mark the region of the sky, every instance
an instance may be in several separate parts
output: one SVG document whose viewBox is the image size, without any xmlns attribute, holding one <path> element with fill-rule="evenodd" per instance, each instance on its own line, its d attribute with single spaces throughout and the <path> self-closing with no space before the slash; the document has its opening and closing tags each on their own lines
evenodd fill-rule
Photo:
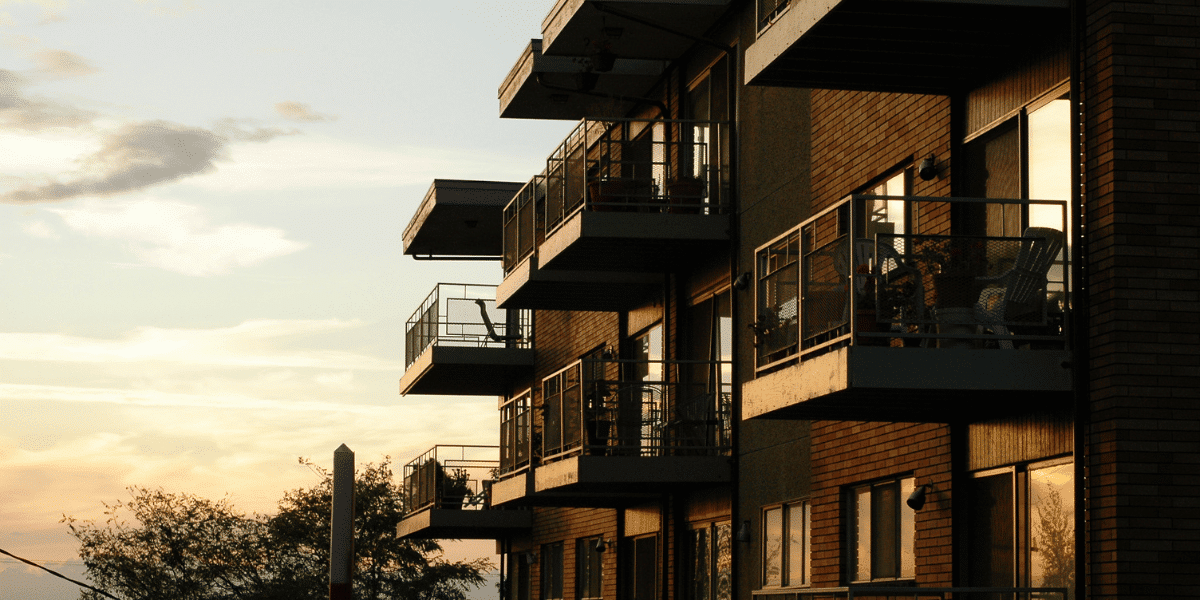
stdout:
<svg viewBox="0 0 1200 600">
<path fill-rule="evenodd" d="M 78 577 L 76 546 L 61 518 L 94 519 L 136 485 L 230 500 L 245 512 L 270 512 L 285 491 L 317 483 L 299 456 L 330 467 L 334 448 L 345 442 L 361 464 L 392 456 L 395 469 L 435 444 L 495 444 L 499 434 L 495 397 L 399 397 L 405 321 L 438 282 L 499 283 L 500 266 L 492 263 L 418 263 L 402 255 L 401 233 L 434 178 L 528 181 L 572 124 L 498 119 L 497 88 L 553 5 L 553 0 L 505 0 L 464 2 L 265 0 L 0 0 L 0 341 L 0 547 Z M 4 558 L 0 562 L 0 589 L 4 598 L 76 599 L 77 587 Z M 493 543 L 450 545 L 453 557 L 491 555 Z"/>
</svg>

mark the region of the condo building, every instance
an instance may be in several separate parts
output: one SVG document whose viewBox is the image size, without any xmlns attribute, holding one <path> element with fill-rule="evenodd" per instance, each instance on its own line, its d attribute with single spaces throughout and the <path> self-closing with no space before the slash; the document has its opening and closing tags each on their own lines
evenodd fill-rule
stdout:
<svg viewBox="0 0 1200 600">
<path fill-rule="evenodd" d="M 1200 594 L 1200 181 L 1200 7 L 1193 1 L 1017 0 L 558 0 L 507 76 L 498 72 L 500 118 L 571 120 L 577 124 L 526 182 L 435 180 L 404 233 L 405 253 L 425 259 L 494 259 L 500 285 L 439 284 L 408 320 L 401 394 L 496 396 L 496 429 L 479 432 L 478 446 L 436 446 L 403 468 L 409 510 L 398 536 L 497 540 L 503 600 L 800 600 L 808 598 L 1190 598 Z"/>
</svg>

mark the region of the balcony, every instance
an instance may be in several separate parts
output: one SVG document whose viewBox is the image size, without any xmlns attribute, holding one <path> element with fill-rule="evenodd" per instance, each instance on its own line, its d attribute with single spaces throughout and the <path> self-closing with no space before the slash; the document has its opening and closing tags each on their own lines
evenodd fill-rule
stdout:
<svg viewBox="0 0 1200 600">
<path fill-rule="evenodd" d="M 745 78 L 746 84 L 831 89 L 947 94 L 964 89 L 1009 65 L 1017 64 L 1051 44 L 1066 40 L 1070 30 L 1067 0 L 949 0 L 934 2 L 915 0 L 773 0 L 765 3 L 777 8 L 761 15 L 758 37 L 745 51 Z"/>
<path fill-rule="evenodd" d="M 405 465 L 403 475 L 406 513 L 397 529 L 398 537 L 425 539 L 497 539 L 529 531 L 532 524 L 532 512 L 492 508 L 490 492 L 498 464 L 498 448 L 494 446 L 462 446 L 438 445 Z"/>
<path fill-rule="evenodd" d="M 506 393 L 512 380 L 532 370 L 534 352 L 532 346 L 533 324 L 531 311 L 498 309 L 495 305 L 495 286 L 445 283 L 437 285 L 408 321 L 406 327 L 406 370 L 400 381 L 400 394 L 479 395 L 498 395 Z"/>
<path fill-rule="evenodd" d="M 1068 401 L 1071 385 L 1068 315 L 1071 305 L 1069 249 L 1063 249 L 1066 214 L 1065 202 L 870 196 L 855 196 L 817 215 L 757 251 L 756 377 L 743 385 L 744 418 L 922 421 L 940 422 L 1005 414 L 1033 405 Z M 978 235 L 956 234 L 969 222 L 988 230 Z M 998 234 L 994 229 L 1016 229 L 1027 224 L 1021 233 Z"/>
<path fill-rule="evenodd" d="M 502 306 L 583 310 L 617 310 L 636 303 L 662 279 L 649 274 L 662 274 L 725 247 L 729 239 L 729 191 L 727 162 L 723 157 L 728 134 L 724 123 L 704 121 L 642 120 L 583 120 L 547 159 L 546 171 L 534 177 L 504 210 L 504 281 L 497 293 Z"/>
<path fill-rule="evenodd" d="M 501 217 L 504 207 L 521 187 L 522 183 L 436 179 L 433 183 L 403 234 L 404 253 L 411 256 L 472 257 L 499 257 L 502 251 L 501 228 Z"/>
<path fill-rule="evenodd" d="M 671 60 L 679 57 L 714 25 L 727 10 L 730 0 L 606 0 L 602 2 L 593 0 L 559 0 L 543 22 L 544 51 L 549 55 L 569 55 L 581 52 L 590 56 L 612 55 L 618 57 Z"/>
<path fill-rule="evenodd" d="M 533 39 L 526 48 L 499 88 L 500 116 L 506 118 L 575 120 L 587 117 L 622 117 L 646 99 L 642 98 L 659 80 L 666 68 L 666 61 L 616 57 L 603 73 L 598 71 L 593 58 L 585 56 L 546 56 L 542 54 L 543 40 Z"/>
<path fill-rule="evenodd" d="M 730 411 L 729 362 L 714 361 L 619 360 L 598 358 L 580 360 L 543 380 L 536 405 L 533 391 L 502 407 L 502 441 L 500 479 L 495 486 L 495 503 L 534 504 L 565 506 L 610 506 L 642 499 L 650 495 L 689 486 L 717 485 L 730 482 Z"/>
</svg>

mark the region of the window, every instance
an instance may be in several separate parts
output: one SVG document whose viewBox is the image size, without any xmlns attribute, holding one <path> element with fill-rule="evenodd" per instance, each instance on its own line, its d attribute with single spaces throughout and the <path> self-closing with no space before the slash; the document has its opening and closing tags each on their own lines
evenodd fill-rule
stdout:
<svg viewBox="0 0 1200 600">
<path fill-rule="evenodd" d="M 915 512 L 903 502 L 914 490 L 915 478 L 906 478 L 853 487 L 848 493 L 848 532 L 850 555 L 848 579 L 854 582 L 915 578 L 914 532 Z"/>
<path fill-rule="evenodd" d="M 731 583 L 732 571 L 731 525 L 729 521 L 724 521 L 693 528 L 690 533 L 690 570 L 691 584 L 689 600 L 731 600 L 733 596 Z"/>
<path fill-rule="evenodd" d="M 1070 102 L 1064 95 L 1026 106 L 1014 117 L 969 140 L 964 147 L 967 172 L 965 195 L 972 197 L 1001 199 L 1070 200 L 1071 190 Z M 985 210 L 963 212 L 959 227 L 965 234 L 1013 237 L 1021 236 L 1026 227 L 1047 227 L 1064 232 L 1068 231 L 1070 215 L 1064 216 L 1058 204 L 987 204 Z M 1062 254 L 1048 273 L 1048 292 L 1053 296 L 1061 295 L 1065 287 L 1064 262 Z"/>
<path fill-rule="evenodd" d="M 541 551 L 541 600 L 561 600 L 563 596 L 563 562 L 564 550 L 562 542 L 543 545 Z"/>
<path fill-rule="evenodd" d="M 808 502 L 796 502 L 768 508 L 763 512 L 763 573 L 762 577 L 763 587 L 790 587 L 808 585 L 811 581 L 811 553 L 810 542 L 811 510 Z"/>
<path fill-rule="evenodd" d="M 658 544 L 656 535 L 626 539 L 626 548 L 623 554 L 626 592 L 624 596 L 630 600 L 654 600 L 658 598 L 657 584 L 658 562 Z"/>
<path fill-rule="evenodd" d="M 757 0 L 758 10 L 758 28 L 760 31 L 764 29 L 776 20 L 785 10 L 789 4 L 789 0 Z"/>
<path fill-rule="evenodd" d="M 602 598 L 602 590 L 603 552 L 597 548 L 602 538 L 598 537 L 583 538 L 576 541 L 576 597 L 580 600 Z"/>
<path fill-rule="evenodd" d="M 1032 586 L 1067 587 L 1070 591 L 1074 585 L 1074 526 L 1073 463 L 1066 459 L 993 470 L 975 473 L 969 484 L 968 557 L 968 583 L 973 586 L 991 587 Z"/>
</svg>

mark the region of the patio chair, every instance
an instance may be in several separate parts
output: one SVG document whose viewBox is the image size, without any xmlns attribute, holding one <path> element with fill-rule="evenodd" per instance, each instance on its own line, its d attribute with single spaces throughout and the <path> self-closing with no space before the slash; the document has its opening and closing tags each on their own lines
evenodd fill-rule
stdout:
<svg viewBox="0 0 1200 600">
<path fill-rule="evenodd" d="M 479 307 L 482 319 L 488 335 L 490 339 L 496 342 L 514 342 L 524 340 L 523 336 L 519 334 L 511 335 L 499 335 L 496 331 L 495 327 L 487 311 L 487 306 L 485 301 L 481 299 L 476 299 L 475 302 Z"/>
<path fill-rule="evenodd" d="M 1030 321 L 1029 317 L 1043 311 L 1049 271 L 1064 244 L 1064 233 L 1056 229 L 1041 227 L 1029 227 L 1024 232 L 1021 246 L 1013 267 L 998 276 L 976 278 L 976 282 L 982 285 L 983 289 L 973 311 L 976 322 L 991 330 L 999 338 L 998 344 L 1001 349 L 1013 349 L 1009 325 L 1022 321 Z"/>
</svg>

